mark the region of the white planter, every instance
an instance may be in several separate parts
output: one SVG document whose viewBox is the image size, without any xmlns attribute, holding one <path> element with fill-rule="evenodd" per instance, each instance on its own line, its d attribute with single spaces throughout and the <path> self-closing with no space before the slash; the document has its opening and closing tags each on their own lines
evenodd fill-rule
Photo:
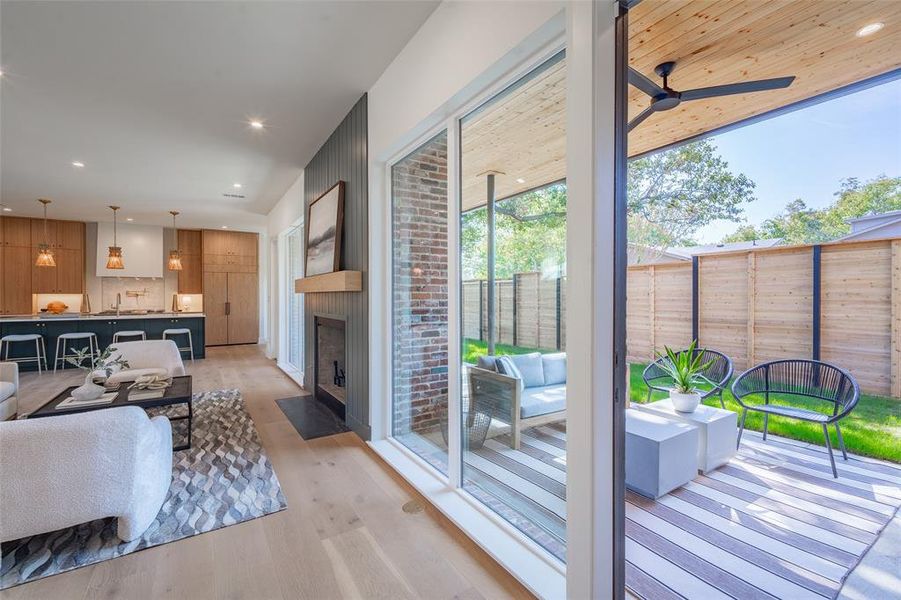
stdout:
<svg viewBox="0 0 901 600">
<path fill-rule="evenodd" d="M 694 412 L 700 403 L 701 395 L 700 393 L 681 393 L 671 390 L 669 397 L 672 403 L 673 407 L 677 412 L 688 413 Z"/>
</svg>

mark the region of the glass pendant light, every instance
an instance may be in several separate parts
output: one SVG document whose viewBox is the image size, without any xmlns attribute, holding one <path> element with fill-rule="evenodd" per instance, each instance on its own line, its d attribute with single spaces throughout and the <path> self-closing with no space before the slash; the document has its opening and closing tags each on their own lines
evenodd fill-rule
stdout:
<svg viewBox="0 0 901 600">
<path fill-rule="evenodd" d="M 170 251 L 168 261 L 168 270 L 173 271 L 178 271 L 182 270 L 182 266 L 180 252 L 177 248 L 178 246 L 178 232 L 176 224 L 176 216 L 180 213 L 177 211 L 169 211 L 173 219 L 173 228 L 175 232 L 176 248 Z"/>
<path fill-rule="evenodd" d="M 47 205 L 52 202 L 47 199 L 37 199 L 43 206 L 43 240 L 38 246 L 38 253 L 35 266 L 40 267 L 56 267 L 55 260 L 51 251 L 50 246 L 47 242 Z"/>
<path fill-rule="evenodd" d="M 124 264 L 122 256 L 122 249 L 117 244 L 117 210 L 121 207 L 117 206 L 109 206 L 109 208 L 113 210 L 114 216 L 114 245 L 109 247 L 108 260 L 106 266 L 107 269 L 124 269 Z"/>
</svg>

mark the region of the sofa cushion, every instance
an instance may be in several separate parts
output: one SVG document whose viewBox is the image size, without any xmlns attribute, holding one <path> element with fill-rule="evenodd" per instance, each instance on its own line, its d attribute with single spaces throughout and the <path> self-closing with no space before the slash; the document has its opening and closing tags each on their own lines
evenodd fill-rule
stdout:
<svg viewBox="0 0 901 600">
<path fill-rule="evenodd" d="M 520 355 L 514 355 L 510 357 L 520 372 L 526 388 L 536 387 L 540 387 L 546 384 L 541 354 L 537 352 L 533 353 Z"/>
<path fill-rule="evenodd" d="M 521 419 L 539 416 L 565 410 L 566 408 L 566 385 L 550 385 L 533 388 L 526 388 L 522 394 L 521 405 Z"/>
<path fill-rule="evenodd" d="M 567 365 L 565 353 L 554 353 L 552 354 L 546 354 L 542 355 L 542 360 L 544 372 L 545 385 L 565 384 L 567 375 L 566 370 Z"/>
<path fill-rule="evenodd" d="M 496 357 L 492 356 L 483 356 L 478 356 L 477 367 L 487 370 L 495 372 L 497 371 L 496 361 Z"/>
<path fill-rule="evenodd" d="M 0 381 L 0 401 L 6 400 L 6 399 L 11 397 L 16 393 L 16 388 L 14 384 L 10 382 L 4 382 Z"/>
<path fill-rule="evenodd" d="M 496 359 L 497 372 L 514 378 L 517 380 L 519 391 L 522 392 L 525 386 L 524 385 L 523 378 L 518 368 L 509 356 L 501 356 Z"/>
</svg>

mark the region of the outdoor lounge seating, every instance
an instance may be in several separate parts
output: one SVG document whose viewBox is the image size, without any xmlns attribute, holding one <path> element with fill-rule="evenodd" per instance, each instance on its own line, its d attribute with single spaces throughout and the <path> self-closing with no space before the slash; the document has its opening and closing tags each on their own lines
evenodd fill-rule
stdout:
<svg viewBox="0 0 901 600">
<path fill-rule="evenodd" d="M 479 358 L 479 367 L 469 367 L 469 379 L 471 410 L 485 414 L 492 418 L 511 425 L 511 448 L 519 449 L 522 428 L 557 421 L 565 418 L 566 402 L 566 353 L 542 354 L 536 353 L 512 356 L 484 356 Z"/>
<path fill-rule="evenodd" d="M 697 348 L 694 354 L 703 353 L 702 363 L 711 363 L 701 374 L 711 382 L 712 388 L 702 393 L 702 399 L 718 395 L 722 408 L 725 408 L 723 393 L 733 374 L 733 368 L 732 361 L 723 353 L 711 349 Z M 646 367 L 641 376 L 648 389 L 647 402 L 652 400 L 652 391 L 669 392 L 670 377 L 661 367 L 662 361 L 666 360 L 666 357 L 660 357 Z"/>
<path fill-rule="evenodd" d="M 737 442 L 739 448 L 748 410 L 756 411 L 764 414 L 763 440 L 766 440 L 769 414 L 821 424 L 834 478 L 838 477 L 827 425 L 834 424 L 843 458 L 848 459 L 839 425 L 839 421 L 850 413 L 859 402 L 859 385 L 849 373 L 835 366 L 819 361 L 803 359 L 791 359 L 774 361 L 755 366 L 741 374 L 732 385 L 732 393 L 743 409 Z M 829 411 L 825 412 L 798 405 L 806 398 L 828 402 Z M 755 397 L 762 399 L 762 403 L 749 402 Z M 790 403 L 794 399 L 799 399 L 794 406 Z"/>
</svg>

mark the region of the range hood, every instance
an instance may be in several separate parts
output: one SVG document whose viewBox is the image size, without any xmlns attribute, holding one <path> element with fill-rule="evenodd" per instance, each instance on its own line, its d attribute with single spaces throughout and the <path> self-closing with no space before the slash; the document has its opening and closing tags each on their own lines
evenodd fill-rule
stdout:
<svg viewBox="0 0 901 600">
<path fill-rule="evenodd" d="M 113 245 L 113 223 L 98 223 L 97 232 L 97 252 L 96 273 L 97 277 L 162 277 L 164 258 L 163 227 L 142 225 L 118 224 L 117 229 L 118 244 L 122 249 L 124 269 L 106 269 L 108 247 Z"/>
</svg>

